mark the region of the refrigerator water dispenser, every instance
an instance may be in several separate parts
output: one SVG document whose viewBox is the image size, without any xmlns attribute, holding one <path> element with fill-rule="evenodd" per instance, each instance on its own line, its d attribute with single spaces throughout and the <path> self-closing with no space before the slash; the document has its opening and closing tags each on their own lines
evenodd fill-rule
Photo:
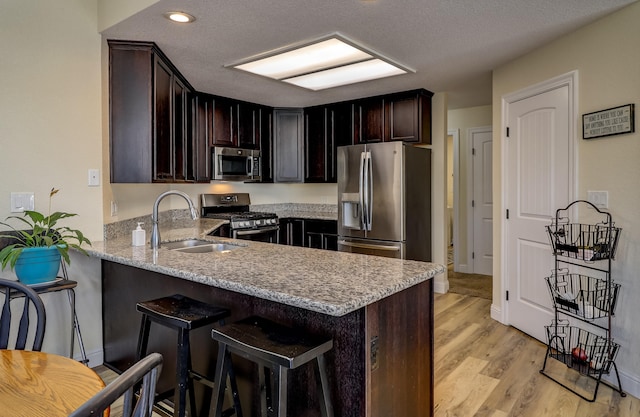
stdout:
<svg viewBox="0 0 640 417">
<path fill-rule="evenodd" d="M 342 226 L 352 229 L 361 230 L 360 213 L 360 201 L 358 193 L 343 193 L 341 198 L 342 206 Z"/>
</svg>

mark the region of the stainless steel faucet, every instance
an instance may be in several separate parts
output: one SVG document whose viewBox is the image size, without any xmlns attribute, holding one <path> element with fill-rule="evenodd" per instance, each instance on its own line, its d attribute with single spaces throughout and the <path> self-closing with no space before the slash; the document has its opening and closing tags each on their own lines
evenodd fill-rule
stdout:
<svg viewBox="0 0 640 417">
<path fill-rule="evenodd" d="M 185 193 L 180 191 L 174 190 L 170 190 L 159 195 L 156 200 L 153 207 L 152 218 L 152 228 L 150 242 L 150 246 L 152 249 L 156 249 L 160 247 L 160 235 L 158 223 L 158 210 L 161 200 L 165 197 L 169 195 L 177 195 L 183 197 L 188 203 L 192 219 L 195 220 L 198 218 L 198 212 L 189 196 Z"/>
</svg>

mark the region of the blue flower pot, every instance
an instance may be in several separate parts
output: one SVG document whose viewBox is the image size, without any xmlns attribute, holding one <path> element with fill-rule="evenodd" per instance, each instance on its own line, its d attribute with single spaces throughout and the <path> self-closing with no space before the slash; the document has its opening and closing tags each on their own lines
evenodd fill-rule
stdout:
<svg viewBox="0 0 640 417">
<path fill-rule="evenodd" d="M 19 281 L 26 285 L 40 284 L 45 282 L 54 281 L 57 277 L 60 265 L 61 256 L 56 247 L 29 247 L 23 249 L 17 261 L 14 269 Z"/>
</svg>

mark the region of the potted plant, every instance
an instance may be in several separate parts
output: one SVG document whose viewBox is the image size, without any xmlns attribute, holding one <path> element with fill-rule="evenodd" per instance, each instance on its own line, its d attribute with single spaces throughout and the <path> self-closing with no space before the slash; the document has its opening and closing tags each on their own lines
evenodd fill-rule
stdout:
<svg viewBox="0 0 640 417">
<path fill-rule="evenodd" d="M 29 210 L 25 211 L 23 217 L 17 216 L 8 216 L 5 221 L 14 220 L 24 227 L 20 228 L 5 222 L 0 222 L 0 224 L 11 229 L 10 233 L 0 234 L 0 238 L 9 239 L 9 244 L 0 251 L 0 261 L 3 270 L 8 266 L 14 270 L 19 280 L 28 285 L 39 284 L 55 280 L 59 269 L 61 257 L 66 264 L 70 264 L 69 249 L 74 248 L 86 255 L 86 251 L 80 246 L 84 243 L 91 244 L 81 231 L 58 225 L 59 221 L 66 218 L 76 216 L 76 214 L 61 212 L 51 213 L 51 199 L 59 190 L 52 188 L 49 197 L 49 210 L 46 216 L 40 212 Z"/>
</svg>

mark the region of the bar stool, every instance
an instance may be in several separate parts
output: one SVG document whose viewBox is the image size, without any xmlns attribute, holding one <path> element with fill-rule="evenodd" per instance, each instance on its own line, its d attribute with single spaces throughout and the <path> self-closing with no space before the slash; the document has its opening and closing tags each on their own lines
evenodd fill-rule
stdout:
<svg viewBox="0 0 640 417">
<path fill-rule="evenodd" d="M 193 389 L 193 379 L 213 388 L 212 382 L 202 375 L 198 374 L 191 369 L 190 331 L 212 324 L 217 321 L 222 325 L 231 312 L 227 309 L 222 308 L 193 299 L 179 294 L 137 303 L 136 310 L 142 313 L 142 317 L 137 352 L 137 361 L 146 356 L 151 322 L 156 323 L 174 329 L 178 331 L 177 345 L 176 386 L 173 394 L 174 400 L 174 416 L 185 417 L 186 393 L 188 387 L 190 400 L 191 415 L 195 415 L 195 397 Z M 171 397 L 171 391 L 156 395 L 156 402 Z M 234 402 L 239 403 L 239 399 L 234 398 Z"/>
<path fill-rule="evenodd" d="M 214 417 L 220 417 L 222 410 L 222 395 L 224 391 L 226 375 L 233 369 L 229 352 L 256 363 L 263 368 L 259 375 L 261 412 L 262 417 L 272 416 L 287 417 L 287 371 L 298 367 L 314 359 L 317 365 L 318 391 L 321 413 L 322 417 L 333 417 L 333 407 L 331 401 L 324 354 L 333 347 L 333 339 L 323 339 L 304 334 L 297 330 L 281 325 L 260 317 L 252 316 L 231 324 L 212 330 L 212 338 L 219 343 L 218 355 L 214 382 L 217 387 L 214 391 L 213 402 L 215 409 Z M 268 381 L 270 370 L 274 381 Z"/>
</svg>

